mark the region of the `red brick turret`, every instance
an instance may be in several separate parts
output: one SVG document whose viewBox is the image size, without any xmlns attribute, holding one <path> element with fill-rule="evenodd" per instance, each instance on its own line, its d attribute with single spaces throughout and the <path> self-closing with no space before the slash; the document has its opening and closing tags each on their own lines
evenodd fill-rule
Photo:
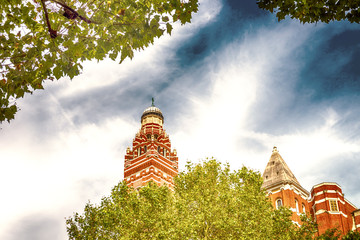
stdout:
<svg viewBox="0 0 360 240">
<path fill-rule="evenodd" d="M 359 210 L 350 202 L 344 198 L 341 187 L 336 183 L 329 182 L 325 182 L 314 186 L 311 191 L 311 199 L 309 200 L 309 204 L 311 207 L 311 214 L 317 222 L 319 234 L 323 233 L 328 229 L 333 228 L 337 228 L 344 234 L 351 230 L 356 230 L 356 218 Z M 359 214 L 358 224 L 359 224 L 360 216 Z M 358 225 L 359 230 L 360 225 Z"/>
</svg>

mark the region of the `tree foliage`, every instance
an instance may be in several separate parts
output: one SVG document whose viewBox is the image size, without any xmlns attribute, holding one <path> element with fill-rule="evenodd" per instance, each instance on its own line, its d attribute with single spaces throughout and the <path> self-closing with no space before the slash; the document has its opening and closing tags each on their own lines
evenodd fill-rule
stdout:
<svg viewBox="0 0 360 240">
<path fill-rule="evenodd" d="M 143 49 L 166 32 L 170 34 L 174 23 L 178 21 L 182 24 L 190 22 L 192 13 L 197 12 L 198 8 L 198 0 L 1 0 L 0 5 L 0 21 L 1 25 L 0 36 L 0 122 L 13 119 L 17 109 L 15 100 L 24 96 L 25 93 L 38 89 L 43 89 L 44 80 L 52 80 L 67 76 L 71 78 L 80 74 L 83 61 L 95 59 L 102 60 L 107 57 L 116 60 L 119 55 L 120 63 L 127 57 L 132 58 L 134 50 Z"/>
<path fill-rule="evenodd" d="M 311 220 L 305 217 L 303 226 L 299 228 L 290 220 L 291 210 L 284 208 L 275 210 L 270 203 L 269 199 L 261 188 L 262 182 L 260 174 L 244 167 L 237 171 L 231 172 L 228 164 L 223 166 L 215 160 L 210 160 L 197 165 L 187 164 L 187 171 L 181 172 L 175 179 L 175 186 L 173 191 L 165 187 L 159 187 L 154 184 L 150 184 L 138 190 L 130 189 L 123 181 L 114 187 L 110 196 L 103 198 L 99 205 L 87 204 L 83 214 L 76 214 L 67 220 L 67 230 L 70 239 L 278 239 L 312 239 L 314 232 L 314 225 Z"/>
<path fill-rule="evenodd" d="M 316 238 L 316 240 L 336 240 L 341 239 L 341 231 L 337 228 L 330 228 L 332 229 L 327 229 L 324 233 Z"/>
<path fill-rule="evenodd" d="M 128 188 L 123 181 L 113 188 L 110 197 L 103 198 L 99 206 L 92 205 L 89 203 L 85 206 L 84 215 L 75 214 L 73 218 L 67 219 L 67 228 L 69 239 L 149 239 L 170 239 L 172 230 L 175 228 L 171 214 L 173 207 L 173 201 L 170 190 L 165 187 L 158 187 L 153 184 L 147 185 L 138 192 L 133 189 Z"/>
<path fill-rule="evenodd" d="M 355 231 L 350 231 L 344 235 L 342 235 L 342 232 L 337 228 L 333 228 L 326 230 L 323 234 L 317 237 L 316 236 L 316 240 L 360 240 L 360 233 Z"/>
<path fill-rule="evenodd" d="M 260 8 L 271 11 L 271 13 L 276 12 L 276 15 L 279 21 L 284 19 L 287 15 L 293 18 L 300 20 L 300 22 L 304 23 L 323 22 L 328 23 L 332 21 L 336 21 L 347 20 L 353 23 L 360 23 L 360 2 L 351 0 L 339 0 L 318 1 L 312 0 L 257 0 L 257 3 Z"/>
<path fill-rule="evenodd" d="M 360 232 L 354 231 L 349 231 L 347 234 L 342 237 L 342 240 L 360 240 Z"/>
</svg>

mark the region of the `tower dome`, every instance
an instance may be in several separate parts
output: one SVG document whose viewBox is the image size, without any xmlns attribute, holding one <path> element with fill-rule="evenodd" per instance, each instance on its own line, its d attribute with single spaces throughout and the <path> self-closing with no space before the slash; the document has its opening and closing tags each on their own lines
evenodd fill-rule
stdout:
<svg viewBox="0 0 360 240">
<path fill-rule="evenodd" d="M 149 115 L 154 115 L 159 116 L 163 121 L 164 119 L 164 118 L 160 109 L 154 106 L 149 106 L 151 107 L 146 108 L 143 113 L 141 119 L 142 121 L 143 119 L 143 118 Z"/>
<path fill-rule="evenodd" d="M 151 123 L 157 123 L 161 125 L 163 124 L 164 120 L 163 114 L 159 108 L 155 107 L 154 103 L 154 99 L 152 99 L 152 105 L 144 110 L 144 111 L 141 117 L 141 122 L 142 124 Z"/>
</svg>

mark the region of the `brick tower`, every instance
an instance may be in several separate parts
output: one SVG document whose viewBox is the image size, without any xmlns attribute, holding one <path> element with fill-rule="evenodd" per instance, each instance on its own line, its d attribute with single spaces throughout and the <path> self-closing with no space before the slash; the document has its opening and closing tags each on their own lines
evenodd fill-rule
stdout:
<svg viewBox="0 0 360 240">
<path fill-rule="evenodd" d="M 152 181 L 159 185 L 166 185 L 171 188 L 173 187 L 173 177 L 178 174 L 178 157 L 175 149 L 171 152 L 171 143 L 169 137 L 163 128 L 164 118 L 160 109 L 154 106 L 154 100 L 152 100 L 152 106 L 148 107 L 143 113 L 141 117 L 141 127 L 134 139 L 132 149 L 129 146 L 126 151 L 124 166 L 124 179 L 129 186 L 136 188 L 143 186 L 150 181 Z"/>
<path fill-rule="evenodd" d="M 346 233 L 351 230 L 355 230 L 360 231 L 360 209 L 358 209 L 349 201 L 345 198 L 341 188 L 337 183 L 331 182 L 324 182 L 326 183 L 321 183 L 314 186 L 311 191 L 311 198 L 309 201 L 309 206 L 312 206 L 310 211 L 315 220 L 318 224 L 318 228 L 319 234 L 324 233 L 327 229 L 334 228 L 338 228 L 342 233 Z"/>
<path fill-rule="evenodd" d="M 336 228 L 344 234 L 351 230 L 360 231 L 360 210 L 345 198 L 341 188 L 337 183 L 329 182 L 321 183 L 314 186 L 311 191 L 311 195 L 302 187 L 279 153 L 276 147 L 274 147 L 269 161 L 263 174 L 263 183 L 262 187 L 266 190 L 273 205 L 277 208 L 281 206 L 289 207 L 293 213 L 292 220 L 301 226 L 300 213 L 309 213 L 318 225 L 318 235 L 323 234 L 327 229 Z"/>
<path fill-rule="evenodd" d="M 293 212 L 292 219 L 295 223 L 301 224 L 300 218 L 300 214 L 303 213 L 309 212 L 309 206 L 307 200 L 309 196 L 309 192 L 304 189 L 300 184 L 277 150 L 277 147 L 274 147 L 272 153 L 272 154 L 263 174 L 263 187 L 268 193 L 272 203 L 273 203 L 274 207 L 279 208 L 280 206 L 284 206 L 289 207 L 292 212 Z"/>
</svg>

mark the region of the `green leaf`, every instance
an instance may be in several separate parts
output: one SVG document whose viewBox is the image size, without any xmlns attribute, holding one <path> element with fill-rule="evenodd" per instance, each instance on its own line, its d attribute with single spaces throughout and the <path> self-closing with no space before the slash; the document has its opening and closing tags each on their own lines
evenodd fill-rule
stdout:
<svg viewBox="0 0 360 240">
<path fill-rule="evenodd" d="M 173 28 L 171 24 L 167 23 L 166 26 L 167 32 L 170 36 Z"/>
<path fill-rule="evenodd" d="M 63 75 L 62 70 L 60 66 L 56 66 L 53 70 L 53 75 L 54 75 L 56 79 L 60 79 L 62 76 Z"/>
</svg>

